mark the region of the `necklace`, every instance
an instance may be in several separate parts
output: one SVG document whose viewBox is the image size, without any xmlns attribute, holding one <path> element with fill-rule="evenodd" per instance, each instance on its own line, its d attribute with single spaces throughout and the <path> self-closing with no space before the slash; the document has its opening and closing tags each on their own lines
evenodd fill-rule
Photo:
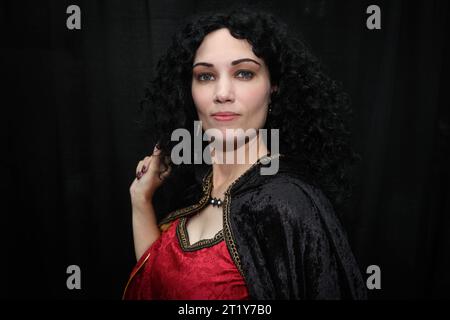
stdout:
<svg viewBox="0 0 450 320">
<path fill-rule="evenodd" d="M 210 194 L 209 198 L 208 203 L 213 205 L 214 206 L 221 207 L 223 205 L 223 201 L 222 199 L 213 197 Z"/>
<path fill-rule="evenodd" d="M 248 169 L 246 170 L 248 171 L 253 167 L 259 163 L 266 164 L 272 159 L 281 156 L 281 154 L 273 155 L 274 156 L 269 156 L 270 154 L 269 152 L 269 154 L 262 157 Z M 208 203 L 212 205 L 214 206 L 212 207 L 222 207 L 223 203 L 223 200 L 219 198 L 212 197 L 211 194 L 209 196 Z M 241 178 L 244 174 L 243 174 L 235 180 L 230 186 L 230 187 Z"/>
</svg>

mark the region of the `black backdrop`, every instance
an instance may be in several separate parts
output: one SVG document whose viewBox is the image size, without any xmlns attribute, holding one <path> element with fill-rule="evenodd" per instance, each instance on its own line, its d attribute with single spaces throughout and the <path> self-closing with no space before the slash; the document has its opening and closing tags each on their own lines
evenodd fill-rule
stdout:
<svg viewBox="0 0 450 320">
<path fill-rule="evenodd" d="M 133 178 L 136 162 L 151 151 L 148 141 L 136 129 L 135 121 L 145 82 L 151 77 L 156 61 L 185 17 L 193 13 L 229 7 L 230 1 L 153 1 L 32 1 L 1 1 L 0 16 L 2 77 L 1 117 L 2 155 L 1 253 L 2 298 L 119 298 L 134 263 L 129 195 L 128 188 Z M 371 299 L 450 297 L 446 290 L 450 285 L 450 247 L 449 130 L 448 87 L 443 86 L 449 71 L 448 14 L 448 1 L 375 1 L 299 0 L 295 1 L 259 1 L 262 7 L 279 15 L 295 32 L 301 32 L 334 78 L 340 80 L 352 98 L 355 115 L 353 126 L 355 146 L 362 156 L 358 170 L 356 191 L 343 218 L 353 248 L 363 273 L 369 265 L 380 265 L 382 290 L 369 291 Z M 367 7 L 370 3 L 379 5 L 382 13 L 382 30 L 368 30 L 365 25 Z M 73 264 L 79 265 L 82 273 L 82 290 L 68 290 L 66 286 L 66 267 Z M 81 7 L 81 30 L 68 30 L 66 9 L 72 3 Z M 159 207 L 170 206 L 161 197 Z"/>
</svg>

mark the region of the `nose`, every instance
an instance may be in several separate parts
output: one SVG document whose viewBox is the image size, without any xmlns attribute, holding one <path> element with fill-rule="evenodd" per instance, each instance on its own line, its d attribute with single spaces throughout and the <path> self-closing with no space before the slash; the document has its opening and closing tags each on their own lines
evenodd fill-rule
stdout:
<svg viewBox="0 0 450 320">
<path fill-rule="evenodd" d="M 218 104 L 222 103 L 233 102 L 234 100 L 234 92 L 232 83 L 229 79 L 225 77 L 221 77 L 216 83 L 215 93 L 214 98 L 214 103 L 218 103 Z"/>
</svg>

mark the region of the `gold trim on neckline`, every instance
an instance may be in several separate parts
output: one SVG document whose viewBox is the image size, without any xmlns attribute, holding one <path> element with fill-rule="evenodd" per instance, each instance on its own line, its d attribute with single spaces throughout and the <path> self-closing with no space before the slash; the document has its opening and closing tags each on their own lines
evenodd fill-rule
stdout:
<svg viewBox="0 0 450 320">
<path fill-rule="evenodd" d="M 189 237 L 186 225 L 187 221 L 187 217 L 180 217 L 180 220 L 177 226 L 176 231 L 177 237 L 179 241 L 180 246 L 183 251 L 190 252 L 194 251 L 213 246 L 224 240 L 223 229 L 216 233 L 216 235 L 212 238 L 206 239 L 202 239 L 198 241 L 193 244 L 190 244 Z"/>
</svg>

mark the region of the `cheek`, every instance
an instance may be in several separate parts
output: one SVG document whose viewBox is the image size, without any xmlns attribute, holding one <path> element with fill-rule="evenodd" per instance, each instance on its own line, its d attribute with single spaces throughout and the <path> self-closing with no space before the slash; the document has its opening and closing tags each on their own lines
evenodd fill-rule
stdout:
<svg viewBox="0 0 450 320">
<path fill-rule="evenodd" d="M 243 104 L 247 106 L 247 111 L 255 112 L 264 111 L 268 103 L 269 93 L 269 87 L 263 84 L 255 86 L 249 86 L 246 88 L 242 88 L 240 95 L 241 100 Z"/>
<path fill-rule="evenodd" d="M 208 105 L 210 100 L 209 95 L 210 97 L 210 93 L 206 86 L 200 86 L 192 85 L 192 92 L 191 90 L 193 100 L 198 112 L 203 113 L 207 111 Z"/>
</svg>

